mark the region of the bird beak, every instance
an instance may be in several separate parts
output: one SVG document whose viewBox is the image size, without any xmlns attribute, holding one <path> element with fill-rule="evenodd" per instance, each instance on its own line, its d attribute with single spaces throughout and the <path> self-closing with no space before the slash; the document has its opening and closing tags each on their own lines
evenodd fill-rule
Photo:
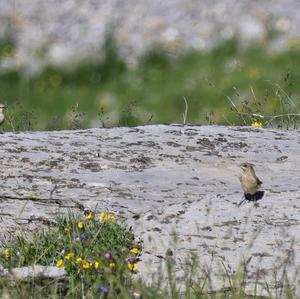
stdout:
<svg viewBox="0 0 300 299">
<path fill-rule="evenodd" d="M 239 166 L 244 172 L 246 170 L 246 166 L 245 168 L 244 164 L 240 164 Z"/>
</svg>

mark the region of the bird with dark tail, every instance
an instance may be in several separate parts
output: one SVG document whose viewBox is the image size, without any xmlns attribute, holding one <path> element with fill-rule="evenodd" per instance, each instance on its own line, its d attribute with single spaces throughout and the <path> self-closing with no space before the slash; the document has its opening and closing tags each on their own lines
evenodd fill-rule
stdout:
<svg viewBox="0 0 300 299">
<path fill-rule="evenodd" d="M 239 165 L 242 169 L 242 173 L 239 177 L 239 178 L 244 194 L 243 200 L 239 203 L 239 207 L 245 200 L 252 201 L 256 201 L 261 198 L 258 198 L 258 191 L 262 184 L 262 181 L 257 177 L 255 172 L 254 169 L 254 165 L 246 162 Z"/>
</svg>

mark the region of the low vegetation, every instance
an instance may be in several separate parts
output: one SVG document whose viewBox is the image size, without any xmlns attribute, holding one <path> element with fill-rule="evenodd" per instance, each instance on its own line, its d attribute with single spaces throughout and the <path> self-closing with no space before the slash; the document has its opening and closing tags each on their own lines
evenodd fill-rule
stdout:
<svg viewBox="0 0 300 299">
<path fill-rule="evenodd" d="M 56 67 L 50 66 L 36 73 L 29 73 L 25 68 L 0 68 L 0 100 L 8 105 L 8 121 L 1 128 L 6 131 L 71 129 L 91 127 L 129 126 L 156 123 L 184 122 L 202 124 L 247 125 L 259 121 L 264 126 L 292 129 L 299 125 L 299 117 L 300 75 L 300 52 L 296 45 L 286 52 L 270 53 L 265 47 L 253 47 L 242 49 L 235 39 L 227 42 L 210 51 L 190 51 L 177 56 L 155 51 L 150 51 L 142 57 L 135 68 L 129 68 L 119 57 L 112 41 L 108 38 L 105 60 L 96 56 L 87 61 L 78 63 L 73 66 Z M 0 61 L 5 61 L 15 53 L 14 44 L 3 40 L 0 44 Z"/>
<path fill-rule="evenodd" d="M 24 237 L 20 232 L 17 237 L 4 248 L 0 249 L 0 263 L 2 267 L 9 270 L 18 267 L 36 265 L 55 266 L 65 271 L 65 279 L 44 279 L 31 277 L 25 280 L 16 280 L 11 277 L 5 278 L 0 276 L 0 297 L 9 299 L 30 298 L 34 299 L 41 298 L 61 299 L 66 298 L 126 298 L 162 299 L 166 298 L 177 299 L 203 299 L 278 298 L 297 298 L 294 294 L 294 286 L 288 282 L 286 276 L 282 276 L 281 280 L 277 282 L 279 288 L 277 293 L 268 290 L 268 283 L 262 287 L 267 295 L 261 296 L 261 288 L 255 285 L 251 295 L 247 295 L 245 279 L 247 279 L 247 261 L 242 262 L 239 270 L 231 275 L 225 264 L 221 265 L 218 277 L 224 281 L 224 287 L 220 289 L 214 289 L 211 284 L 215 273 L 205 266 L 201 266 L 201 258 L 193 255 L 179 264 L 185 276 L 179 281 L 176 276 L 176 261 L 171 254 L 166 254 L 162 261 L 166 267 L 155 275 L 150 285 L 145 283 L 139 276 L 139 262 L 142 258 L 142 241 L 136 238 L 131 230 L 126 227 L 124 223 L 113 214 L 103 212 L 95 213 L 90 211 L 82 215 L 69 214 L 66 218 L 59 217 L 47 231 L 39 230 Z"/>
<path fill-rule="evenodd" d="M 137 271 L 137 263 L 141 250 L 141 243 L 136 241 L 132 232 L 127 228 L 119 223 L 114 215 L 102 212 L 98 214 L 89 211 L 84 217 L 75 216 L 70 214 L 67 218 L 58 218 L 55 225 L 48 231 L 36 231 L 29 239 L 19 236 L 7 247 L 2 249 L 0 263 L 5 269 L 34 265 L 50 265 L 58 267 L 66 271 L 67 279 L 64 283 L 57 281 L 44 282 L 37 280 L 26 282 L 17 282 L 2 278 L 0 282 L 0 295 L 8 294 L 8 298 L 97 298 L 102 295 L 111 298 L 121 297 L 123 292 L 132 293 L 133 284 L 131 276 Z"/>
</svg>

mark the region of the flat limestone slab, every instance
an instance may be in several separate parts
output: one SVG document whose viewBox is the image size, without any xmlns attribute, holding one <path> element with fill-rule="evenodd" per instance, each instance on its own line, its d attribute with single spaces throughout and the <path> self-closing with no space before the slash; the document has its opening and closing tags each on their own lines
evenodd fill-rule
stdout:
<svg viewBox="0 0 300 299">
<path fill-rule="evenodd" d="M 130 128 L 94 129 L 75 131 L 6 133 L 0 135 L 0 147 L 1 169 L 0 215 L 2 223 L 0 227 L 0 239 L 3 245 L 9 238 L 10 234 L 18 229 L 29 230 L 51 223 L 57 213 L 64 213 L 68 210 L 98 209 L 118 213 L 144 241 L 144 248 L 139 265 L 140 275 L 147 281 L 151 281 L 153 274 L 157 274 L 157 268 L 164 267 L 166 250 L 172 251 L 178 280 L 183 278 L 182 264 L 187 257 L 194 253 L 199 259 L 197 266 L 212 273 L 210 289 L 219 289 L 230 285 L 229 278 L 245 263 L 247 273 L 246 282 L 250 294 L 257 279 L 262 283 L 258 292 L 264 292 L 267 284 L 270 289 L 278 289 L 283 276 L 294 280 L 300 286 L 300 277 L 296 275 L 300 261 L 300 132 L 244 127 L 161 125 L 152 125 Z M 237 165 L 245 161 L 255 164 L 256 173 L 263 182 L 264 197 L 255 204 L 251 202 L 238 207 L 242 194 L 238 177 L 240 170 Z M 219 277 L 222 272 L 227 273 L 225 279 Z"/>
</svg>

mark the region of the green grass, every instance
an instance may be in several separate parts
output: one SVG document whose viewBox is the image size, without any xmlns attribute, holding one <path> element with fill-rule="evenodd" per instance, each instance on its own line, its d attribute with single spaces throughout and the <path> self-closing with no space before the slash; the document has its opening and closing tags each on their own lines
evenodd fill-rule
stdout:
<svg viewBox="0 0 300 299">
<path fill-rule="evenodd" d="M 266 297 L 256 294 L 254 289 L 253 295 L 245 295 L 245 282 L 247 275 L 247 261 L 241 264 L 234 275 L 228 273 L 225 264 L 220 268 L 219 273 L 214 273 L 205 265 L 201 265 L 201 258 L 193 255 L 185 260 L 180 260 L 179 269 L 183 270 L 184 275 L 180 283 L 176 277 L 176 262 L 171 255 L 165 257 L 162 261 L 166 266 L 165 271 L 157 272 L 151 283 L 146 284 L 137 274 L 142 250 L 142 241 L 136 239 L 131 229 L 128 229 L 114 214 L 88 212 L 84 215 L 75 215 L 70 213 L 67 217 L 59 217 L 47 231 L 38 230 L 24 237 L 18 236 L 5 247 L 0 250 L 0 264 L 6 269 L 34 265 L 56 266 L 65 270 L 67 274 L 66 279 L 62 280 L 31 278 L 23 281 L 7 278 L 0 278 L 0 297 L 17 299 L 26 298 L 36 299 L 41 298 L 63 299 L 92 298 L 113 298 L 176 299 L 228 299 L 255 298 L 259 299 L 268 298 L 294 298 L 294 286 L 290 285 L 284 276 L 277 286 L 284 286 L 283 292 L 278 292 L 278 296 L 271 293 Z M 227 287 L 212 291 L 211 284 L 212 275 L 217 275 L 223 281 L 227 281 Z"/>
<path fill-rule="evenodd" d="M 9 120 L 2 128 L 6 131 L 52 129 L 69 129 L 102 126 L 108 127 L 121 125 L 128 126 L 153 123 L 183 122 L 182 114 L 185 108 L 184 96 L 188 103 L 187 122 L 204 124 L 208 123 L 221 124 L 248 125 L 255 121 L 262 121 L 263 125 L 273 125 L 290 128 L 299 123 L 300 106 L 299 102 L 300 90 L 300 53 L 299 49 L 293 49 L 280 53 L 270 53 L 262 47 L 256 47 L 241 49 L 236 40 L 229 41 L 210 51 L 191 51 L 175 57 L 163 52 L 150 51 L 141 58 L 136 68 L 130 69 L 120 58 L 110 39 L 106 48 L 106 58 L 103 62 L 96 56 L 80 64 L 62 67 L 48 67 L 41 73 L 28 77 L 23 70 L 0 70 L 0 100 L 9 105 Z M 0 48 L 0 60 L 14 53 L 13 44 L 4 42 Z M 282 117 L 272 117 L 289 113 L 288 122 Z"/>
<path fill-rule="evenodd" d="M 141 247 L 134 239 L 133 233 L 127 228 L 116 221 L 114 215 L 102 213 L 100 217 L 92 212 L 81 217 L 70 214 L 67 218 L 59 218 L 55 226 L 48 231 L 38 231 L 28 238 L 17 237 L 14 243 L 10 244 L 10 248 L 3 249 L 0 258 L 0 264 L 6 269 L 31 265 L 54 265 L 65 270 L 68 275 L 68 282 L 63 285 L 56 281 L 42 283 L 39 279 L 28 282 L 11 283 L 6 279 L 0 279 L 0 296 L 7 293 L 13 298 L 79 298 L 83 295 L 87 298 L 95 298 L 105 294 L 106 288 L 110 298 L 118 298 L 125 288 L 129 290 L 133 287 L 131 279 Z M 102 285 L 102 292 L 98 289 Z"/>
</svg>

